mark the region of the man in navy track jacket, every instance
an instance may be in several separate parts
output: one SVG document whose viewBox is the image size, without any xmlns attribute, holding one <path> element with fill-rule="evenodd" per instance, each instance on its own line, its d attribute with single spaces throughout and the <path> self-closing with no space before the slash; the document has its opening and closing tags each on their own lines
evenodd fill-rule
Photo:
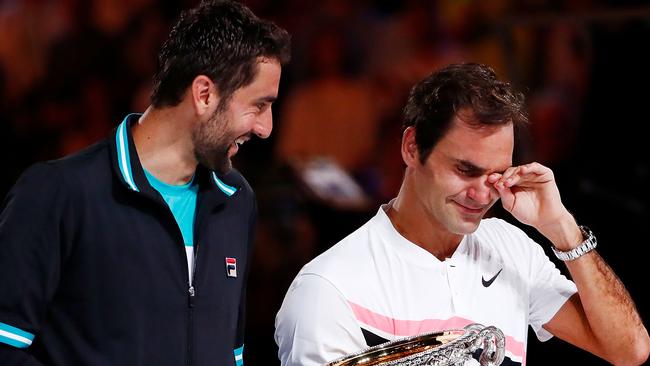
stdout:
<svg viewBox="0 0 650 366">
<path fill-rule="evenodd" d="M 231 167 L 230 158 L 252 137 L 268 138 L 272 128 L 271 104 L 276 100 L 282 65 L 289 61 L 290 38 L 287 32 L 270 22 L 258 18 L 244 6 L 232 1 L 209 1 L 183 13 L 160 50 L 150 107 L 142 114 L 128 114 L 108 138 L 72 156 L 31 166 L 21 177 L 5 199 L 0 216 L 0 365 L 243 365 L 245 284 L 250 260 L 256 209 L 254 194 L 245 179 Z"/>
</svg>

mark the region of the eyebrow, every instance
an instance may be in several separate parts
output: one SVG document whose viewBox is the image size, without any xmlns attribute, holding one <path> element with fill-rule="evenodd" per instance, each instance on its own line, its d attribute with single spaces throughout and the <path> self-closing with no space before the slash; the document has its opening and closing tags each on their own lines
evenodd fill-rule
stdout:
<svg viewBox="0 0 650 366">
<path fill-rule="evenodd" d="M 256 102 L 256 103 L 263 102 L 268 103 L 272 103 L 276 101 L 278 97 L 269 95 L 270 96 L 265 96 L 257 99 Z"/>
<path fill-rule="evenodd" d="M 481 167 L 480 167 L 469 161 L 460 159 L 454 159 L 456 163 L 456 164 L 460 165 L 465 169 L 476 175 L 482 175 L 489 171 L 488 170 L 488 169 Z M 498 173 L 502 174 L 507 168 L 500 171 L 496 171 L 494 172 Z"/>
</svg>

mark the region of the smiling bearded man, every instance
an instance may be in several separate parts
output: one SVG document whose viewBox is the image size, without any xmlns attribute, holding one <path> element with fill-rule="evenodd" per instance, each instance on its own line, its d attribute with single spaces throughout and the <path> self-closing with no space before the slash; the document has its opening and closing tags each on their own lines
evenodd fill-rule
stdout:
<svg viewBox="0 0 650 366">
<path fill-rule="evenodd" d="M 60 366 L 67 365 L 111 365 L 134 366 L 220 365 L 241 366 L 243 362 L 246 279 L 250 263 L 257 206 L 252 189 L 230 162 L 242 143 L 251 137 L 268 138 L 272 129 L 271 105 L 277 97 L 282 65 L 289 61 L 290 41 L 288 33 L 269 21 L 261 20 L 239 2 L 213 0 L 182 13 L 160 50 L 150 106 L 143 114 L 128 114 L 106 140 L 61 160 L 37 164 L 26 171 L 9 194 L 0 217 L 0 365 Z"/>
</svg>

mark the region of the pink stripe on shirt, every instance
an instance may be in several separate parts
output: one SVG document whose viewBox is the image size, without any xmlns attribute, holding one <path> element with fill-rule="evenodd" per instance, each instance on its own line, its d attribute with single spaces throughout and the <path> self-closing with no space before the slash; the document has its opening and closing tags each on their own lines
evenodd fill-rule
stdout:
<svg viewBox="0 0 650 366">
<path fill-rule="evenodd" d="M 389 334 L 399 337 L 406 337 L 431 332 L 448 329 L 459 329 L 476 322 L 459 317 L 454 317 L 447 319 L 401 320 L 391 318 L 373 311 L 355 303 L 348 301 L 356 318 L 359 322 Z M 516 356 L 524 358 L 525 352 L 525 346 L 523 342 L 518 341 L 512 337 L 506 335 L 506 350 Z"/>
</svg>

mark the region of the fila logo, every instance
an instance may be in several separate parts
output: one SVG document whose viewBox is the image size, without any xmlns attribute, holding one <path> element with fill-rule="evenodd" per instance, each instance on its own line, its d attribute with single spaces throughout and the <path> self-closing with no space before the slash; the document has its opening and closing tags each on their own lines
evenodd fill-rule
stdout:
<svg viewBox="0 0 650 366">
<path fill-rule="evenodd" d="M 225 261 L 226 269 L 226 273 L 228 277 L 236 278 L 237 276 L 237 263 L 236 258 L 225 257 Z"/>
</svg>

